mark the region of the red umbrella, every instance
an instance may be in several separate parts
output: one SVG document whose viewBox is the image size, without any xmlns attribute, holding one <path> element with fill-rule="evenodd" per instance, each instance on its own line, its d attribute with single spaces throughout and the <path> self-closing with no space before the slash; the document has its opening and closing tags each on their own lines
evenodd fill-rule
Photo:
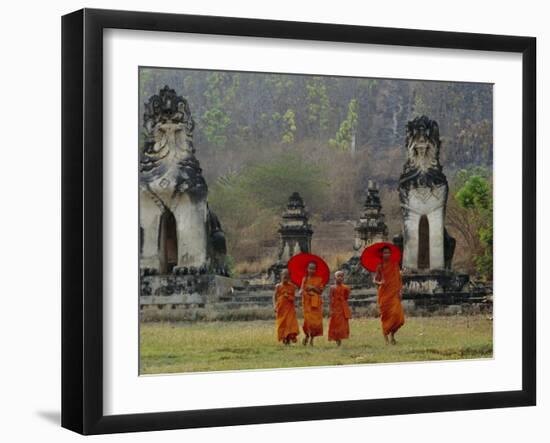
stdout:
<svg viewBox="0 0 550 443">
<path fill-rule="evenodd" d="M 392 262 L 399 263 L 401 258 L 401 252 L 399 248 L 395 245 L 391 243 L 385 242 L 380 242 L 372 245 L 364 249 L 360 259 L 362 266 L 371 272 L 375 272 L 377 269 L 379 264 L 382 263 L 382 250 L 385 248 L 389 248 L 391 252 L 390 261 Z"/>
<path fill-rule="evenodd" d="M 288 262 L 287 266 L 290 274 L 290 278 L 296 285 L 301 286 L 303 279 L 307 273 L 307 266 L 313 261 L 316 265 L 316 271 L 315 275 L 322 277 L 324 286 L 329 281 L 330 273 L 329 268 L 325 261 L 320 257 L 316 255 L 307 253 L 299 253 L 291 258 Z"/>
</svg>

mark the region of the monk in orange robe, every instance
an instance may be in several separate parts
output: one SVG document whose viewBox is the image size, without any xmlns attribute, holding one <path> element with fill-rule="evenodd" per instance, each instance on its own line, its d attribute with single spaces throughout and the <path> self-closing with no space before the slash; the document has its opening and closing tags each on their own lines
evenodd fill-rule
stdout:
<svg viewBox="0 0 550 443">
<path fill-rule="evenodd" d="M 341 340 L 349 338 L 350 329 L 349 328 L 349 320 L 351 317 L 351 311 L 348 304 L 348 299 L 351 291 L 349 286 L 343 284 L 344 278 L 344 271 L 337 271 L 335 274 L 335 285 L 331 286 L 329 295 L 330 305 L 330 316 L 328 336 L 329 341 L 336 341 L 337 345 L 341 346 Z"/>
<path fill-rule="evenodd" d="M 313 346 L 315 336 L 323 336 L 323 301 L 321 295 L 324 289 L 322 277 L 315 275 L 317 268 L 315 261 L 308 264 L 307 273 L 302 282 L 301 289 L 302 303 L 304 318 L 303 329 L 305 336 L 303 342 L 303 346 L 309 344 Z"/>
<path fill-rule="evenodd" d="M 385 247 L 382 251 L 382 263 L 379 265 L 374 278 L 374 283 L 378 285 L 378 303 L 380 311 L 383 335 L 386 343 L 396 344 L 395 334 L 405 321 L 403 308 L 401 302 L 402 282 L 399 264 L 394 262 L 390 261 L 391 252 L 390 248 Z"/>
<path fill-rule="evenodd" d="M 274 309 L 276 314 L 276 329 L 278 341 L 282 341 L 284 345 L 289 345 L 291 342 L 296 343 L 299 332 L 299 327 L 296 315 L 295 304 L 295 296 L 296 286 L 290 280 L 289 273 L 286 269 L 281 272 L 281 282 L 276 285 L 275 292 L 273 298 Z"/>
</svg>

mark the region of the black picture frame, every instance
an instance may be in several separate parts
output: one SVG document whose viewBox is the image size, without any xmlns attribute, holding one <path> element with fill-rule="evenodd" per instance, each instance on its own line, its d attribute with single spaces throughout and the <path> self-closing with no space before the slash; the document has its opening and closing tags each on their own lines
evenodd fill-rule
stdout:
<svg viewBox="0 0 550 443">
<path fill-rule="evenodd" d="M 221 17 L 84 9 L 62 17 L 62 414 L 62 426 L 83 434 L 96 434 L 311 420 L 525 406 L 536 405 L 536 38 L 525 37 L 293 22 Z M 103 31 L 108 28 L 340 42 L 522 53 L 523 78 L 522 119 L 523 196 L 522 327 L 522 389 L 517 391 L 472 393 L 464 394 L 263 406 L 106 416 L 103 412 L 103 323 L 102 276 L 103 258 L 103 147 Z"/>
</svg>

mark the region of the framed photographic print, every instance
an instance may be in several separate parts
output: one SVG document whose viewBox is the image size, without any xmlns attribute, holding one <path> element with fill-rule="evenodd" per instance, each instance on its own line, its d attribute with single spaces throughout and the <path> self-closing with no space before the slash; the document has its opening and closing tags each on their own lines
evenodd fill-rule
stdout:
<svg viewBox="0 0 550 443">
<path fill-rule="evenodd" d="M 535 77 L 536 42 L 534 38 L 232 18 L 84 9 L 62 17 L 63 190 L 62 426 L 84 434 L 93 434 L 535 405 L 536 398 L 536 278 Z"/>
</svg>

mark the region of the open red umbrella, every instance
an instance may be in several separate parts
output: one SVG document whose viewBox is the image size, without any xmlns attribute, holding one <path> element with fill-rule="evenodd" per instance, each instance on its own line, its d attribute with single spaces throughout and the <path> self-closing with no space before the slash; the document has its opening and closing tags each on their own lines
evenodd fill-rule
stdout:
<svg viewBox="0 0 550 443">
<path fill-rule="evenodd" d="M 375 272 L 377 269 L 379 264 L 382 263 L 382 250 L 387 247 L 390 248 L 391 253 L 390 260 L 392 262 L 399 263 L 401 258 L 401 252 L 399 248 L 395 245 L 391 243 L 385 242 L 378 242 L 364 249 L 360 259 L 362 266 L 371 272 Z"/>
<path fill-rule="evenodd" d="M 306 253 L 299 253 L 291 258 L 288 262 L 287 266 L 290 274 L 290 278 L 296 285 L 300 286 L 307 273 L 307 266 L 313 261 L 316 265 L 316 271 L 315 275 L 322 277 L 323 285 L 324 285 L 329 281 L 330 273 L 329 267 L 323 259 L 317 255 Z"/>
</svg>

